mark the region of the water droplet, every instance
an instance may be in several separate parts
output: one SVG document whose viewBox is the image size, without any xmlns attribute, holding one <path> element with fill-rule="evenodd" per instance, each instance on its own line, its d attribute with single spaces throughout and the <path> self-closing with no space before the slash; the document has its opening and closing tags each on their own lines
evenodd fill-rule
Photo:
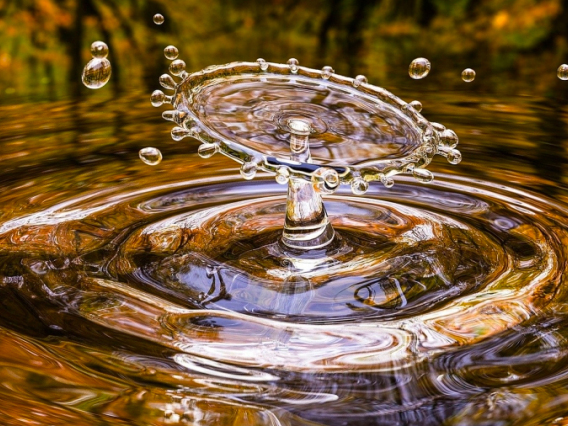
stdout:
<svg viewBox="0 0 568 426">
<path fill-rule="evenodd" d="M 450 129 L 446 129 L 441 133 L 440 138 L 440 145 L 445 146 L 452 148 L 453 148 L 458 145 L 459 139 L 455 132 Z"/>
<path fill-rule="evenodd" d="M 476 73 L 473 69 L 469 68 L 463 70 L 461 75 L 464 82 L 470 82 L 474 81 L 475 77 L 476 77 Z"/>
<path fill-rule="evenodd" d="M 368 82 L 367 78 L 363 75 L 358 75 L 353 81 L 353 83 L 352 83 L 355 88 L 359 87 L 361 84 L 366 83 Z"/>
<path fill-rule="evenodd" d="M 296 74 L 298 72 L 298 68 L 299 62 L 298 60 L 294 58 L 290 58 L 287 62 L 289 66 L 290 70 L 293 74 Z"/>
<path fill-rule="evenodd" d="M 420 101 L 415 100 L 409 103 L 409 104 L 412 108 L 418 112 L 421 112 L 423 107 Z"/>
<path fill-rule="evenodd" d="M 434 177 L 432 173 L 428 170 L 427 169 L 415 168 L 413 171 L 413 175 L 416 180 L 422 183 L 429 183 L 433 181 Z"/>
<path fill-rule="evenodd" d="M 164 75 L 160 76 L 159 81 L 161 86 L 167 89 L 175 89 L 176 85 L 176 83 L 174 79 L 168 74 L 162 74 Z"/>
<path fill-rule="evenodd" d="M 91 44 L 91 48 L 90 48 L 93 59 L 94 58 L 102 59 L 107 57 L 109 52 L 107 44 L 101 41 L 96 41 Z"/>
<path fill-rule="evenodd" d="M 209 158 L 218 152 L 218 148 L 217 144 L 211 143 L 205 143 L 201 145 L 200 145 L 198 149 L 198 155 L 203 158 Z"/>
<path fill-rule="evenodd" d="M 462 156 L 459 150 L 455 149 L 453 149 L 448 152 L 447 157 L 447 161 L 451 164 L 458 164 L 462 161 Z"/>
<path fill-rule="evenodd" d="M 564 80 L 568 80 L 568 64 L 561 64 L 557 70 L 557 75 L 559 79 Z"/>
<path fill-rule="evenodd" d="M 352 193 L 355 195 L 362 195 L 366 193 L 369 187 L 369 184 L 361 177 L 357 177 L 352 180 L 351 185 Z"/>
<path fill-rule="evenodd" d="M 253 162 L 245 162 L 241 167 L 240 172 L 243 178 L 247 180 L 249 180 L 253 179 L 256 174 L 257 170 L 257 165 Z"/>
<path fill-rule="evenodd" d="M 258 62 L 260 68 L 262 71 L 266 71 L 268 68 L 268 63 L 262 58 L 258 58 L 257 60 L 257 64 Z"/>
<path fill-rule="evenodd" d="M 182 127 L 174 127 L 171 132 L 172 139 L 176 140 L 174 141 L 179 141 L 186 137 L 190 136 L 191 135 L 191 131 Z"/>
<path fill-rule="evenodd" d="M 178 48 L 176 46 L 170 45 L 164 48 L 164 54 L 166 58 L 170 60 L 174 60 L 178 58 L 179 54 Z"/>
<path fill-rule="evenodd" d="M 394 187 L 394 181 L 392 178 L 388 177 L 383 177 L 381 180 L 381 181 L 386 188 L 391 188 L 393 185 Z"/>
<path fill-rule="evenodd" d="M 158 107 L 162 105 L 165 101 L 166 99 L 166 95 L 160 90 L 155 90 L 151 95 L 151 103 L 154 107 Z"/>
<path fill-rule="evenodd" d="M 447 128 L 443 125 L 439 123 L 435 122 L 431 122 L 431 126 L 436 130 L 440 132 L 444 132 L 446 129 Z"/>
<path fill-rule="evenodd" d="M 411 78 L 416 79 L 421 79 L 427 76 L 431 68 L 430 62 L 425 58 L 415 58 L 411 63 L 409 67 L 409 74 Z"/>
<path fill-rule="evenodd" d="M 320 167 L 313 173 L 312 178 L 312 183 L 315 189 L 320 192 L 326 194 L 330 194 L 334 192 L 340 184 L 340 180 L 339 175 L 337 171 L 329 167 Z"/>
<path fill-rule="evenodd" d="M 167 110 L 169 111 L 164 111 L 162 114 L 163 119 L 170 121 L 172 121 L 178 124 L 180 124 L 184 122 L 187 116 L 187 113 L 177 110 Z"/>
<path fill-rule="evenodd" d="M 145 164 L 153 166 L 158 165 L 162 160 L 162 154 L 157 148 L 151 147 L 147 147 L 139 150 L 139 157 Z"/>
<path fill-rule="evenodd" d="M 109 81 L 112 71 L 111 67 L 111 63 L 105 58 L 92 58 L 83 69 L 82 77 L 82 81 L 85 86 L 91 89 L 97 89 L 102 87 Z"/>
<path fill-rule="evenodd" d="M 334 70 L 331 66 L 324 66 L 322 69 L 322 78 L 328 80 L 335 71 Z"/>
<path fill-rule="evenodd" d="M 184 61 L 179 59 L 175 59 L 170 65 L 169 69 L 172 75 L 179 76 L 184 70 L 185 72 L 186 65 Z"/>
<path fill-rule="evenodd" d="M 158 13 L 153 16 L 153 22 L 157 25 L 161 25 L 163 24 L 165 20 L 164 16 Z"/>
<path fill-rule="evenodd" d="M 283 185 L 287 183 L 289 179 L 290 174 L 288 168 L 284 166 L 280 166 L 282 167 L 279 167 L 276 173 L 276 182 Z"/>
</svg>

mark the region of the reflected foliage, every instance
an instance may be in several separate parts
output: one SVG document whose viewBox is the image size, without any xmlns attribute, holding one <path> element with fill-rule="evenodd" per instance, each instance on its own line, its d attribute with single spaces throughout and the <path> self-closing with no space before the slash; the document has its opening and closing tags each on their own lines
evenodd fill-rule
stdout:
<svg viewBox="0 0 568 426">
<path fill-rule="evenodd" d="M 340 73 L 354 75 L 363 73 L 380 82 L 394 69 L 398 74 L 414 57 L 425 56 L 432 60 L 437 73 L 430 78 L 430 84 L 460 85 L 459 78 L 447 79 L 469 66 L 479 71 L 483 87 L 493 90 L 515 90 L 521 83 L 543 94 L 549 91 L 557 91 L 554 70 L 561 63 L 568 48 L 568 0 L 458 0 L 450 2 L 443 0 L 317 0 L 306 2 L 287 0 L 213 0 L 209 2 L 189 0 L 0 0 L 0 92 L 3 97 L 32 94 L 52 99 L 68 95 L 78 96 L 88 91 L 80 85 L 80 71 L 89 58 L 89 45 L 98 38 L 108 43 L 113 70 L 112 84 L 114 92 L 142 85 L 151 88 L 168 63 L 159 53 L 168 43 L 177 45 L 190 70 L 197 70 L 211 64 L 264 57 L 268 60 L 282 62 L 292 56 L 300 58 L 301 62 L 317 68 L 330 63 Z M 152 23 L 152 16 L 161 12 L 167 20 L 160 27 Z"/>
</svg>

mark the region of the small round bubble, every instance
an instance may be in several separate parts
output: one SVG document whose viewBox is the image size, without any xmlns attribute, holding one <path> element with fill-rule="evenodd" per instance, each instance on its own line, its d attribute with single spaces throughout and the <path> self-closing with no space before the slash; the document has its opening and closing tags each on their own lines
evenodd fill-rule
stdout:
<svg viewBox="0 0 568 426">
<path fill-rule="evenodd" d="M 162 160 L 162 153 L 157 148 L 151 147 L 147 147 L 139 150 L 139 157 L 145 164 L 153 166 L 158 165 Z"/>
<path fill-rule="evenodd" d="M 97 58 L 100 59 L 105 58 L 108 56 L 109 50 L 107 44 L 101 41 L 96 41 L 91 44 L 91 46 L 90 50 L 93 57 L 93 58 Z"/>
<path fill-rule="evenodd" d="M 353 81 L 353 86 L 357 88 L 358 87 L 362 84 L 367 83 L 368 80 L 367 79 L 364 75 L 358 75 Z"/>
<path fill-rule="evenodd" d="M 275 180 L 276 178 L 276 182 L 282 185 L 286 184 L 288 182 L 290 174 L 288 168 L 284 166 L 282 166 L 277 169 Z"/>
<path fill-rule="evenodd" d="M 298 70 L 299 61 L 298 60 L 294 58 L 290 58 L 287 62 L 289 66 L 291 72 L 295 74 Z"/>
<path fill-rule="evenodd" d="M 387 188 L 390 188 L 394 186 L 394 180 L 391 178 L 386 178 L 382 180 L 383 185 Z"/>
<path fill-rule="evenodd" d="M 557 70 L 557 75 L 559 79 L 564 80 L 568 80 L 568 64 L 561 64 Z"/>
<path fill-rule="evenodd" d="M 203 158 L 209 158 L 215 154 L 218 150 L 218 148 L 216 144 L 212 143 L 203 143 L 198 149 L 198 155 Z"/>
<path fill-rule="evenodd" d="M 331 66 L 324 66 L 322 69 L 322 78 L 327 80 L 327 78 L 328 80 L 335 71 Z"/>
<path fill-rule="evenodd" d="M 415 58 L 411 63 L 409 67 L 409 76 L 414 79 L 421 79 L 427 76 L 431 69 L 431 65 L 429 61 L 425 58 Z"/>
<path fill-rule="evenodd" d="M 458 164 L 462 161 L 462 156 L 459 150 L 455 149 L 453 149 L 448 152 L 447 157 L 447 161 L 451 164 Z"/>
<path fill-rule="evenodd" d="M 169 71 L 170 69 L 171 74 L 178 76 L 185 70 L 186 66 L 185 62 L 183 60 L 177 59 L 170 64 Z"/>
<path fill-rule="evenodd" d="M 164 54 L 166 58 L 170 60 L 174 60 L 178 58 L 179 54 L 178 48 L 172 45 L 170 45 L 165 48 L 164 49 Z"/>
<path fill-rule="evenodd" d="M 162 105 L 165 102 L 166 98 L 165 94 L 160 90 L 157 90 L 152 93 L 150 98 L 151 102 L 151 103 L 154 107 L 158 107 Z"/>
<path fill-rule="evenodd" d="M 158 13 L 153 16 L 153 22 L 157 25 L 161 25 L 163 24 L 165 20 L 164 16 Z"/>
<path fill-rule="evenodd" d="M 364 195 L 367 191 L 369 187 L 369 184 L 363 178 L 359 177 L 357 177 L 351 182 L 351 186 L 352 192 L 355 195 Z"/>
<path fill-rule="evenodd" d="M 176 83 L 172 77 L 168 74 L 162 74 L 164 75 L 160 76 L 159 81 L 161 86 L 167 89 L 175 89 L 176 85 Z"/>
<path fill-rule="evenodd" d="M 253 179 L 256 174 L 257 170 L 257 165 L 253 162 L 246 162 L 241 166 L 240 171 L 241 174 L 244 179 L 249 180 Z"/>
<path fill-rule="evenodd" d="M 446 146 L 452 148 L 453 148 L 458 145 L 459 141 L 458 137 L 454 131 L 450 129 L 446 129 L 441 133 L 440 138 L 440 143 L 442 146 Z"/>
<path fill-rule="evenodd" d="M 423 107 L 420 101 L 415 100 L 409 103 L 409 104 L 412 108 L 418 112 L 421 112 Z"/>
<path fill-rule="evenodd" d="M 475 77 L 476 77 L 476 73 L 473 69 L 469 68 L 463 70 L 461 76 L 463 81 L 466 82 L 470 82 L 474 81 Z"/>
<path fill-rule="evenodd" d="M 268 68 L 268 63 L 262 58 L 258 58 L 257 60 L 257 64 L 258 62 L 260 68 L 262 71 L 266 71 Z"/>
<path fill-rule="evenodd" d="M 112 69 L 110 61 L 105 58 L 94 58 L 87 63 L 87 64 L 84 68 L 82 74 L 82 81 L 85 86 L 91 89 L 98 89 L 102 87 L 110 80 Z"/>
<path fill-rule="evenodd" d="M 417 168 L 413 170 L 413 175 L 416 180 L 422 183 L 429 183 L 433 181 L 434 177 L 432 173 L 429 170 Z"/>
</svg>

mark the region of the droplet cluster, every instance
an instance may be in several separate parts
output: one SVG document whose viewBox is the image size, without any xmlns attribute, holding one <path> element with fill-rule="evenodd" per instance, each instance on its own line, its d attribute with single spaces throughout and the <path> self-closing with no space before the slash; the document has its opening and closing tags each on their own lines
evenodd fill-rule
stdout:
<svg viewBox="0 0 568 426">
<path fill-rule="evenodd" d="M 108 47 L 103 41 L 95 41 L 91 46 L 92 59 L 85 66 L 82 73 L 82 81 L 85 86 L 91 89 L 98 89 L 104 86 L 110 79 L 112 71 L 111 63 L 107 58 L 109 52 Z"/>
</svg>

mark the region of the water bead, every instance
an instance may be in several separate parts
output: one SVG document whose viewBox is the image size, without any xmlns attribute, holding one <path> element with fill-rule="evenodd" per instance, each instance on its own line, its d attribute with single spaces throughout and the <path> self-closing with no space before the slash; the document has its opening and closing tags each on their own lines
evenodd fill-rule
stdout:
<svg viewBox="0 0 568 426">
<path fill-rule="evenodd" d="M 280 166 L 282 167 L 279 167 L 276 173 L 276 177 L 275 178 L 277 183 L 283 185 L 287 183 L 289 179 L 290 175 L 288 168 L 284 166 Z"/>
<path fill-rule="evenodd" d="M 418 112 L 421 112 L 423 107 L 420 101 L 415 100 L 409 103 L 409 104 L 412 108 Z"/>
<path fill-rule="evenodd" d="M 268 63 L 262 58 L 258 58 L 256 62 L 258 63 L 260 68 L 262 71 L 266 71 L 268 68 Z"/>
<path fill-rule="evenodd" d="M 218 152 L 218 147 L 216 144 L 212 143 L 204 143 L 198 147 L 198 155 L 202 158 L 207 159 L 205 158 L 209 158 Z"/>
<path fill-rule="evenodd" d="M 557 75 L 559 79 L 564 80 L 568 80 L 568 64 L 561 64 L 557 70 Z"/>
<path fill-rule="evenodd" d="M 447 160 L 450 164 L 454 164 L 455 165 L 460 163 L 462 159 L 462 156 L 460 151 L 456 149 L 451 149 L 447 154 Z"/>
<path fill-rule="evenodd" d="M 166 95 L 160 90 L 156 90 L 151 94 L 150 101 L 151 99 L 151 103 L 154 107 L 158 107 L 160 106 L 164 103 L 166 99 Z"/>
<path fill-rule="evenodd" d="M 352 83 L 355 88 L 359 87 L 361 84 L 366 83 L 368 82 L 367 78 L 363 75 L 358 75 L 353 81 L 353 83 Z"/>
<path fill-rule="evenodd" d="M 153 166 L 158 165 L 162 160 L 162 153 L 157 148 L 151 147 L 147 147 L 139 150 L 139 157 L 145 164 Z"/>
<path fill-rule="evenodd" d="M 476 73 L 473 69 L 469 68 L 463 70 L 461 75 L 464 82 L 470 82 L 474 81 L 475 77 L 476 77 Z"/>
<path fill-rule="evenodd" d="M 96 41 L 91 44 L 91 46 L 90 50 L 93 58 L 97 58 L 99 59 L 106 58 L 108 55 L 109 50 L 107 44 L 101 41 Z"/>
<path fill-rule="evenodd" d="M 443 125 L 439 123 L 435 122 L 431 122 L 431 124 L 432 128 L 440 132 L 444 132 L 446 129 L 447 128 Z"/>
<path fill-rule="evenodd" d="M 422 183 L 429 183 L 433 181 L 434 177 L 433 175 L 429 170 L 421 168 L 415 168 L 413 171 L 413 175 L 416 180 Z"/>
<path fill-rule="evenodd" d="M 173 140 L 178 141 L 179 141 L 186 137 L 190 136 L 192 132 L 191 131 L 187 129 L 182 127 L 177 126 L 172 129 L 171 134 Z"/>
<path fill-rule="evenodd" d="M 381 179 L 381 181 L 386 188 L 390 188 L 394 186 L 394 179 L 385 177 L 386 178 Z"/>
<path fill-rule="evenodd" d="M 298 60 L 294 58 L 290 58 L 287 62 L 289 66 L 291 72 L 295 74 L 298 72 L 298 68 L 299 62 Z"/>
<path fill-rule="evenodd" d="M 169 69 L 172 75 L 179 76 L 184 70 L 185 72 L 186 65 L 184 61 L 179 59 L 175 59 L 170 65 Z"/>
<path fill-rule="evenodd" d="M 165 120 L 171 121 L 176 123 L 180 125 L 184 122 L 187 117 L 187 113 L 182 111 L 176 110 L 166 110 L 168 111 L 163 111 L 162 116 Z"/>
<path fill-rule="evenodd" d="M 244 163 L 243 163 L 240 169 L 240 173 L 244 179 L 249 180 L 253 179 L 256 174 L 257 170 L 257 165 L 253 162 L 246 162 Z"/>
<path fill-rule="evenodd" d="M 92 58 L 84 68 L 82 74 L 82 81 L 85 86 L 91 89 L 98 89 L 104 86 L 110 79 L 112 70 L 111 63 L 105 58 Z"/>
<path fill-rule="evenodd" d="M 328 80 L 335 71 L 334 70 L 331 66 L 324 66 L 322 69 L 322 78 Z"/>
<path fill-rule="evenodd" d="M 312 178 L 312 183 L 315 189 L 319 192 L 329 194 L 334 193 L 340 183 L 339 175 L 337 171 L 329 167 L 320 167 L 313 173 Z"/>
<path fill-rule="evenodd" d="M 153 22 L 157 25 L 161 25 L 163 24 L 165 20 L 164 16 L 158 13 L 153 16 Z"/>
<path fill-rule="evenodd" d="M 415 58 L 411 63 L 409 67 L 409 76 L 414 79 L 421 79 L 427 76 L 431 69 L 431 65 L 429 61 L 425 58 Z"/>
<path fill-rule="evenodd" d="M 165 48 L 164 49 L 164 54 L 166 58 L 170 60 L 174 60 L 178 58 L 179 54 L 178 48 L 172 45 L 170 45 Z"/>
<path fill-rule="evenodd" d="M 369 184 L 361 177 L 357 177 L 352 180 L 351 185 L 351 189 L 353 194 L 356 195 L 364 195 L 367 191 L 369 187 Z"/>
<path fill-rule="evenodd" d="M 159 81 L 161 86 L 167 89 L 175 89 L 176 85 L 176 83 L 174 79 L 168 74 L 162 74 L 164 75 L 160 76 Z"/>
<path fill-rule="evenodd" d="M 458 137 L 454 131 L 450 129 L 446 129 L 441 133 L 440 138 L 440 143 L 442 146 L 446 146 L 452 148 L 453 148 L 458 145 L 459 141 Z"/>
</svg>

